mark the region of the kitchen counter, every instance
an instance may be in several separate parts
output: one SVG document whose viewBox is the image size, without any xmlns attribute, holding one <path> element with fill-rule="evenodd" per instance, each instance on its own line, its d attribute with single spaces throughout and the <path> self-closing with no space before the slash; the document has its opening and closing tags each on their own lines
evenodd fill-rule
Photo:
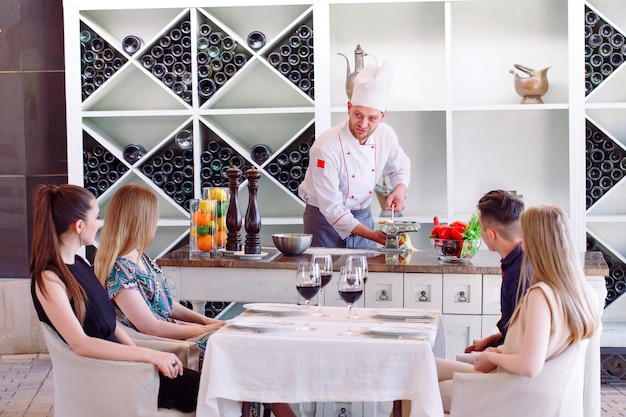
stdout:
<svg viewBox="0 0 626 417">
<path fill-rule="evenodd" d="M 295 288 L 294 274 L 299 262 L 309 260 L 311 255 L 317 253 L 332 253 L 334 270 L 339 270 L 350 254 L 365 254 L 368 258 L 369 276 L 363 295 L 357 305 L 368 308 L 415 308 L 442 311 L 446 332 L 446 357 L 452 359 L 474 340 L 493 333 L 500 315 L 500 298 L 501 272 L 499 255 L 486 249 L 479 250 L 469 263 L 441 263 L 433 250 L 420 250 L 404 256 L 385 254 L 377 250 L 310 248 L 301 256 L 286 256 L 273 247 L 262 247 L 264 256 L 257 260 L 245 259 L 232 255 L 220 254 L 212 259 L 190 259 L 189 247 L 182 247 L 156 260 L 165 273 L 174 298 L 192 302 L 195 311 L 204 312 L 207 301 L 246 303 L 302 303 Z M 597 291 L 599 304 L 603 306 L 606 295 L 605 277 L 610 272 L 601 252 L 584 253 L 584 267 L 588 282 Z M 329 285 L 320 295 L 324 306 L 345 307 L 345 303 Z"/>
<path fill-rule="evenodd" d="M 479 250 L 470 262 L 458 263 L 445 263 L 439 260 L 433 251 L 420 250 L 407 254 L 386 254 L 376 250 L 365 250 L 325 248 L 310 248 L 301 255 L 297 256 L 289 256 L 283 254 L 273 247 L 262 247 L 262 252 L 268 254 L 259 259 L 242 259 L 236 256 L 219 253 L 213 260 L 206 257 L 201 257 L 190 259 L 189 248 L 185 246 L 169 253 L 155 260 L 162 267 L 198 267 L 221 268 L 278 269 L 296 270 L 298 263 L 310 259 L 310 255 L 317 253 L 332 253 L 334 269 L 338 271 L 341 265 L 345 264 L 345 258 L 351 254 L 365 254 L 368 258 L 368 267 L 370 272 L 427 273 L 454 274 L 501 274 L 500 263 L 500 258 L 497 253 L 486 250 Z M 603 257 L 601 252 L 585 252 L 584 257 L 584 268 L 587 276 L 605 276 L 609 274 L 609 269 Z"/>
</svg>

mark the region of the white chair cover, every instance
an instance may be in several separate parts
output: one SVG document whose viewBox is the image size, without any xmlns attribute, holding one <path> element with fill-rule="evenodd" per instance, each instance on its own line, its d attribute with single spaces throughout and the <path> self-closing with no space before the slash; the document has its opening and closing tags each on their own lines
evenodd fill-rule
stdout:
<svg viewBox="0 0 626 417">
<path fill-rule="evenodd" d="M 121 327 L 129 336 L 137 346 L 139 346 L 166 352 L 175 353 L 182 362 L 184 367 L 200 372 L 199 366 L 200 354 L 197 343 L 192 341 L 171 339 L 157 336 L 147 335 L 125 325 L 118 321 L 117 325 Z"/>
<path fill-rule="evenodd" d="M 553 417 L 584 417 L 583 398 L 583 390 L 585 382 L 585 357 L 589 340 L 585 339 L 575 343 L 558 356 L 546 362 L 541 372 L 533 378 L 529 378 L 506 372 L 499 372 L 484 374 L 455 373 L 453 382 L 450 417 L 526 417 L 530 416 Z"/>
<path fill-rule="evenodd" d="M 43 332 L 51 359 L 53 367 L 54 395 L 54 411 L 56 417 L 105 417 L 120 416 L 153 417 L 193 417 L 196 413 L 185 413 L 175 410 L 157 408 L 157 401 L 159 386 L 159 379 L 156 367 L 149 363 L 107 360 L 84 357 L 77 354 L 63 341 L 56 331 L 46 324 L 42 323 Z"/>
</svg>

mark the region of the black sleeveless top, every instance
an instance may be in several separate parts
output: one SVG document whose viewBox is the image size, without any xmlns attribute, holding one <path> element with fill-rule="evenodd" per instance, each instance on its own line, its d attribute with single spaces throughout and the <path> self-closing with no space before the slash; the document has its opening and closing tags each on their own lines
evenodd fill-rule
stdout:
<svg viewBox="0 0 626 417">
<path fill-rule="evenodd" d="M 76 255 L 74 264 L 67 266 L 72 274 L 83 288 L 87 294 L 85 323 L 84 321 L 83 328 L 87 336 L 118 342 L 114 334 L 116 323 L 116 317 L 112 302 L 109 300 L 107 291 L 101 284 L 94 273 L 93 268 L 81 257 Z M 35 280 L 31 278 L 31 293 L 35 308 L 40 321 L 44 322 L 54 328 L 36 295 L 35 288 Z"/>
</svg>

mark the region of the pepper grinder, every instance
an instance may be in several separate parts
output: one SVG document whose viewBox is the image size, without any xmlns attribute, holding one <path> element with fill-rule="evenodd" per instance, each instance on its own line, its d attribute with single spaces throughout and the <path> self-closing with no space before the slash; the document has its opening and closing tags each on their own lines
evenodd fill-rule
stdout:
<svg viewBox="0 0 626 417">
<path fill-rule="evenodd" d="M 244 250 L 244 254 L 260 254 L 261 252 L 260 238 L 261 222 L 261 218 L 257 200 L 258 182 L 261 175 L 260 171 L 256 167 L 252 167 L 246 171 L 245 175 L 248 181 L 249 199 L 245 219 L 246 240 Z"/>
<path fill-rule="evenodd" d="M 241 170 L 235 166 L 233 166 L 227 170 L 227 175 L 229 179 L 228 185 L 230 193 L 230 198 L 226 218 L 227 233 L 226 250 L 229 251 L 241 251 L 241 235 L 240 231 L 242 224 L 242 219 L 240 211 L 238 196 L 238 192 L 240 181 L 242 174 Z"/>
</svg>

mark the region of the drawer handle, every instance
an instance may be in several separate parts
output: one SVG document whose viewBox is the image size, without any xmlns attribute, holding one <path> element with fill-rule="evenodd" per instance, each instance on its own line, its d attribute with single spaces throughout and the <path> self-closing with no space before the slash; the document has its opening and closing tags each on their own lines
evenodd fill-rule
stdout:
<svg viewBox="0 0 626 417">
<path fill-rule="evenodd" d="M 420 293 L 420 297 L 418 299 L 419 302 L 426 302 L 428 301 L 428 297 L 427 296 L 426 291 L 422 290 Z"/>
<path fill-rule="evenodd" d="M 382 291 L 381 289 L 381 293 L 378 299 L 380 301 L 389 301 L 389 298 L 387 294 L 387 290 L 383 289 Z"/>
<path fill-rule="evenodd" d="M 468 302 L 467 298 L 464 291 L 461 291 L 457 300 L 459 302 Z"/>
</svg>

